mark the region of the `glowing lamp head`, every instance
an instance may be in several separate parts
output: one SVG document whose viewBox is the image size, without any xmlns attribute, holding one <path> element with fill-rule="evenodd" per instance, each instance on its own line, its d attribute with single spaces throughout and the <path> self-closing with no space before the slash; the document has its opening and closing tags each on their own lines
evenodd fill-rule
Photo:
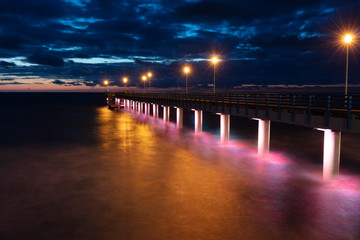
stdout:
<svg viewBox="0 0 360 240">
<path fill-rule="evenodd" d="M 353 36 L 350 34 L 346 34 L 344 38 L 344 42 L 347 43 L 351 43 L 353 39 Z"/>
<path fill-rule="evenodd" d="M 144 74 L 144 76 L 142 76 L 142 80 L 145 81 L 147 80 L 147 78 Z"/>
<path fill-rule="evenodd" d="M 104 85 L 108 85 L 109 83 L 109 81 L 108 80 L 104 80 Z"/>
<path fill-rule="evenodd" d="M 187 74 L 190 72 L 190 68 L 188 67 L 184 67 L 184 73 Z"/>
<path fill-rule="evenodd" d="M 213 64 L 217 64 L 219 60 L 218 57 L 215 56 L 211 58 L 211 60 Z"/>
<path fill-rule="evenodd" d="M 152 77 L 152 73 L 150 71 L 147 75 L 149 78 Z"/>
<path fill-rule="evenodd" d="M 124 84 L 125 82 L 126 84 L 128 80 L 125 76 L 123 79 Z"/>
</svg>

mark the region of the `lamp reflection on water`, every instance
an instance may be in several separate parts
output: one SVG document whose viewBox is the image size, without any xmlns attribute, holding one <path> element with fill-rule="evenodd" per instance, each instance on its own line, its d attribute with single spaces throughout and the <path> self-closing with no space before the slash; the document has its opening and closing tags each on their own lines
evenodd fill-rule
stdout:
<svg viewBox="0 0 360 240">
<path fill-rule="evenodd" d="M 138 124 L 138 121 L 128 114 L 113 114 L 117 112 L 110 111 L 106 108 L 98 108 L 98 114 L 99 134 L 102 138 L 102 144 L 105 149 L 115 148 L 119 147 L 122 152 L 129 149 L 136 145 L 141 145 L 142 152 L 156 147 L 156 143 L 157 142 L 153 141 L 154 133 L 149 129 L 148 125 L 144 124 Z M 135 140 L 139 138 L 143 139 L 140 143 Z"/>
</svg>

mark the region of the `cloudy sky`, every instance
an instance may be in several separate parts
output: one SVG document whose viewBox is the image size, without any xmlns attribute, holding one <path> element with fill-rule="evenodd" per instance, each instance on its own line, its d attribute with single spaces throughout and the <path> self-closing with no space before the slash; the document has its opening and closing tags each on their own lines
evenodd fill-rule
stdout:
<svg viewBox="0 0 360 240">
<path fill-rule="evenodd" d="M 249 85 L 275 85 L 279 84 L 298 85 L 345 84 L 345 70 L 346 48 L 341 41 L 341 34 L 353 30 L 355 39 L 360 38 L 360 0 L 304 0 L 300 1 L 278 0 L 182 0 L 128 0 L 0 0 L 0 90 L 104 90 L 103 79 L 108 79 L 115 90 L 125 85 L 121 82 L 123 76 L 129 76 L 129 86 L 140 88 L 144 86 L 140 79 L 142 74 L 149 71 L 153 72 L 152 86 L 159 89 L 184 87 L 183 65 L 188 64 L 193 68 L 188 82 L 191 87 L 211 89 L 213 69 L 208 59 L 214 54 L 218 55 L 222 60 L 216 69 L 216 85 L 220 88 L 230 88 Z M 349 84 L 360 84 L 360 57 L 358 42 L 355 41 L 350 47 Z"/>
</svg>

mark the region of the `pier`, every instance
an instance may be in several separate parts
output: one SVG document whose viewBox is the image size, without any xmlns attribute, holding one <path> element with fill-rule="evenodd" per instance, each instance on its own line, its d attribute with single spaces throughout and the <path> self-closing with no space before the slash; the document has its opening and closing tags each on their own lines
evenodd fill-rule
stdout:
<svg viewBox="0 0 360 240">
<path fill-rule="evenodd" d="M 179 93 L 108 93 L 107 100 L 110 107 L 123 108 L 144 114 L 158 117 L 159 107 L 163 108 L 163 118 L 164 122 L 169 121 L 170 111 L 170 107 L 176 108 L 176 123 L 178 128 L 182 128 L 183 124 L 183 108 L 194 111 L 194 117 L 195 133 L 201 133 L 203 122 L 203 111 L 219 115 L 220 141 L 227 143 L 230 137 L 230 115 L 249 118 L 249 120 L 258 121 L 258 154 L 262 157 L 266 157 L 270 150 L 270 137 L 271 121 L 305 126 L 319 130 L 324 132 L 323 155 L 323 179 L 331 179 L 339 174 L 339 170 L 341 143 L 341 132 L 347 132 L 360 133 L 360 95 L 352 95 L 298 94 L 283 94 L 273 93 L 269 94 L 249 93 L 244 94 L 234 93 L 219 93 L 215 94 L 203 93 L 193 93 L 189 94 Z"/>
</svg>

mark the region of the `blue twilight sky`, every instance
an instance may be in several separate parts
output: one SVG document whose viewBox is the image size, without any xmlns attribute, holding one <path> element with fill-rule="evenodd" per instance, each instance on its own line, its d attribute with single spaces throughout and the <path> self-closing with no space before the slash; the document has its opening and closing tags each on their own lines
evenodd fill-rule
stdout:
<svg viewBox="0 0 360 240">
<path fill-rule="evenodd" d="M 278 0 L 267 1 L 263 0 L 244 1 L 240 0 L 146 0 L 142 1 L 132 0 L 0 0 L 0 90 L 90 90 L 105 89 L 101 86 L 105 78 L 109 80 L 113 88 L 124 85 L 121 81 L 122 76 L 128 76 L 129 80 L 128 86 L 142 88 L 143 84 L 140 79 L 141 75 L 149 70 L 153 72 L 152 86 L 159 89 L 164 88 L 174 89 L 184 87 L 183 65 L 189 64 L 192 70 L 189 80 L 189 87 L 194 88 L 210 89 L 213 77 L 213 69 L 208 59 L 214 54 L 218 55 L 222 60 L 216 69 L 216 85 L 220 88 L 237 88 L 250 85 L 276 85 L 280 84 L 295 85 L 335 85 L 344 83 L 345 71 L 346 47 L 341 41 L 342 34 L 352 30 L 355 41 L 349 47 L 350 59 L 349 84 L 360 84 L 359 38 L 360 26 L 360 0 L 304 0 L 300 1 Z"/>
</svg>

